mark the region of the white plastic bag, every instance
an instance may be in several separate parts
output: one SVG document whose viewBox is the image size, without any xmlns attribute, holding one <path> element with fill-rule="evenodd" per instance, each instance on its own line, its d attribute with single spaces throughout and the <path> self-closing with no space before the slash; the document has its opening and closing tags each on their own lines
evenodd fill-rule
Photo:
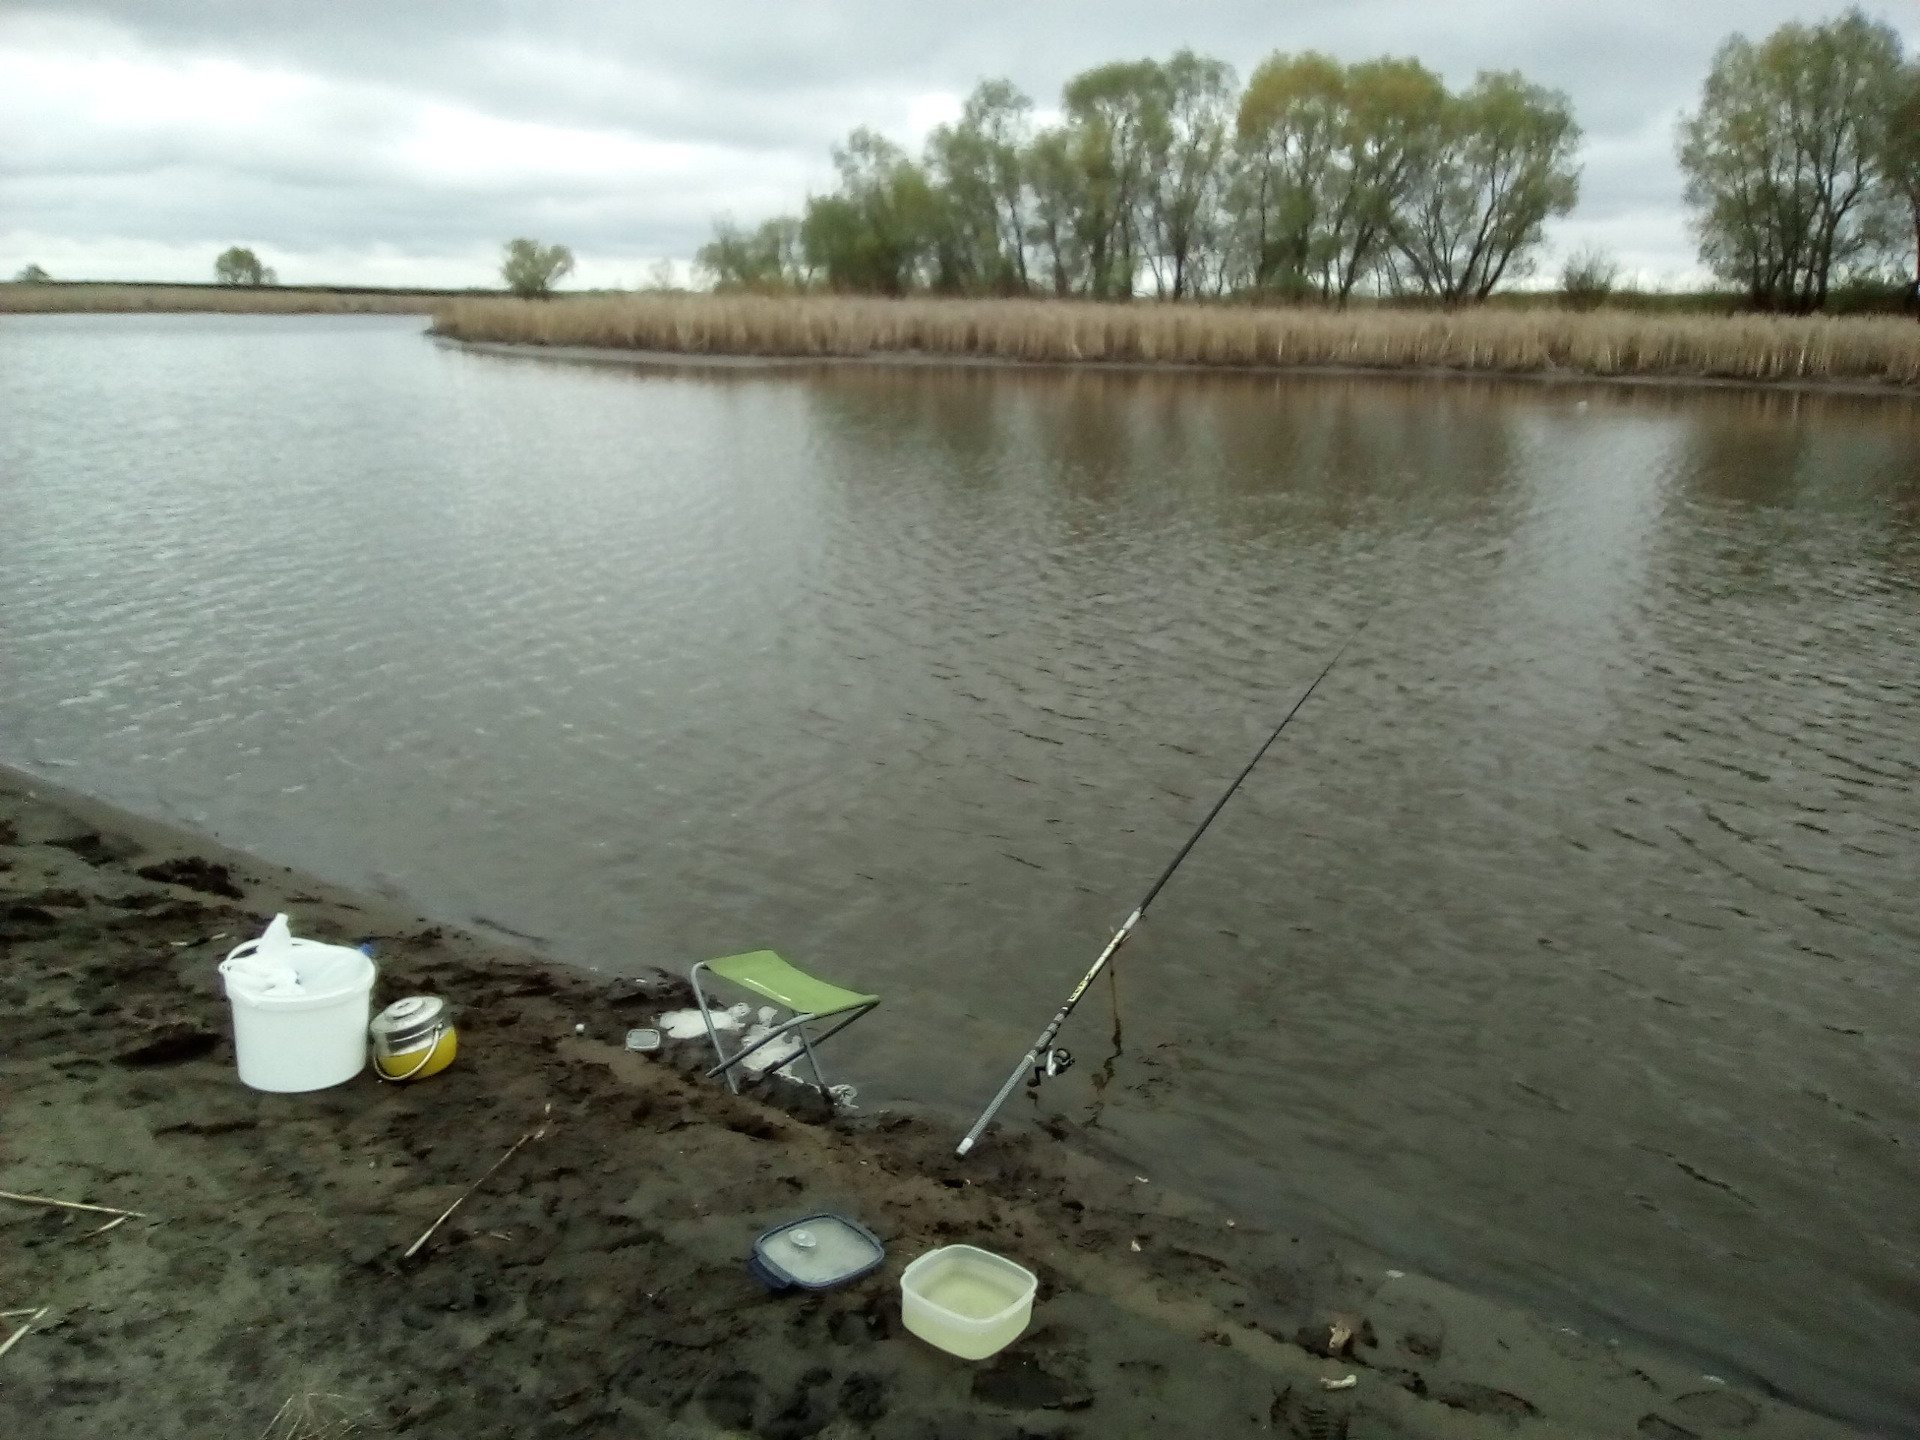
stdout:
<svg viewBox="0 0 1920 1440">
<path fill-rule="evenodd" d="M 305 991 L 294 960 L 294 943 L 287 914 L 280 913 L 275 916 L 261 936 L 234 947 L 218 967 L 230 985 L 254 997 L 301 995 Z"/>
</svg>

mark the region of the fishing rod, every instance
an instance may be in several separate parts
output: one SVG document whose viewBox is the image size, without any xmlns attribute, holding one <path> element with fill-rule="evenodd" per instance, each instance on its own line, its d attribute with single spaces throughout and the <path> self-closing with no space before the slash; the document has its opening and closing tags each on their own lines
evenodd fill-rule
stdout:
<svg viewBox="0 0 1920 1440">
<path fill-rule="evenodd" d="M 1090 968 L 960 1142 L 955 1154 L 967 1156 L 1031 1069 L 1035 1082 L 1064 1070 L 1072 1061 L 1065 1051 L 1053 1049 L 1053 1040 L 1096 978 L 1132 932 L 1158 894 L 1245 779 L 1373 617 L 1371 613 L 1356 626 L 1192 832 L 1138 904 L 1113 935 Z"/>
</svg>

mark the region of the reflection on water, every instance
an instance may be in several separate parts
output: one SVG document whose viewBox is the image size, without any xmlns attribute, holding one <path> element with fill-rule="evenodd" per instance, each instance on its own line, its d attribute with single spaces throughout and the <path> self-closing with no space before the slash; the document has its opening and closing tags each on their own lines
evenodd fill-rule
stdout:
<svg viewBox="0 0 1920 1440">
<path fill-rule="evenodd" d="M 871 1098 L 910 1097 L 970 1118 L 1224 784 L 1360 616 L 1379 615 L 1162 895 L 1119 967 L 1127 1041 L 1097 1123 L 1147 1173 L 1181 1174 L 1256 1219 L 1333 1231 L 1583 1324 L 1636 1329 L 1889 1428 L 1920 1412 L 1920 1252 L 1914 894 L 1920 682 L 1920 424 L 1910 403 L 1750 394 L 1375 380 L 882 370 L 645 374 L 479 358 L 432 347 L 404 320 L 52 316 L 1 321 L 0 600 L 8 630 L 0 757 L 445 916 L 535 934 L 560 959 L 617 970 L 769 945 L 887 997 L 840 1062 Z M 1092 1062 L 1047 1087 L 1044 1106 L 1086 1120 Z M 1111 1026 L 1099 992 L 1065 1038 L 1092 1059 Z"/>
</svg>

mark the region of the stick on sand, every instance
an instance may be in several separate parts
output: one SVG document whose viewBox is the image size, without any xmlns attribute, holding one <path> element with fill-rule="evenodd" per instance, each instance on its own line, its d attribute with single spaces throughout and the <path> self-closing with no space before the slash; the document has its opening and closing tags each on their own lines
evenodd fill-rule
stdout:
<svg viewBox="0 0 1920 1440">
<path fill-rule="evenodd" d="M 545 1137 L 547 1127 L 546 1116 L 550 1115 L 550 1103 L 543 1113 L 543 1121 L 538 1128 L 524 1134 L 444 1211 L 402 1255 L 403 1260 L 412 1258 L 430 1239 L 437 1230 L 479 1187 L 508 1161 L 525 1143 Z"/>
<path fill-rule="evenodd" d="M 4 1191 L 0 1191 L 0 1198 L 23 1203 L 110 1215 L 125 1218 L 146 1218 L 143 1212 L 136 1212 L 129 1210 Z"/>
<path fill-rule="evenodd" d="M 43 1306 L 32 1314 L 4 1343 L 0 1343 L 0 1356 L 4 1356 L 18 1341 L 26 1335 L 51 1307 Z"/>
</svg>

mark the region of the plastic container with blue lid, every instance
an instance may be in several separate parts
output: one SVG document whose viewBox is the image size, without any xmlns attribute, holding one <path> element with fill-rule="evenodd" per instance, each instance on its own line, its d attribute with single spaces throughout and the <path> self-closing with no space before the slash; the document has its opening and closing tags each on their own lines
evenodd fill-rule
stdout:
<svg viewBox="0 0 1920 1440">
<path fill-rule="evenodd" d="M 873 1233 L 858 1223 L 831 1213 L 819 1213 L 769 1229 L 756 1240 L 749 1262 L 750 1273 L 771 1291 L 792 1289 L 825 1290 L 864 1276 L 879 1266 L 885 1258 L 884 1246 Z"/>
</svg>

